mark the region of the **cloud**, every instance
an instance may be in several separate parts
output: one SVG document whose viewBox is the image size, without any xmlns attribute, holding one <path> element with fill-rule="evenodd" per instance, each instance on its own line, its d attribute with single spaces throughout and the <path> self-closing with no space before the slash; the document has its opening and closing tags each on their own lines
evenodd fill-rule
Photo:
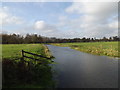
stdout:
<svg viewBox="0 0 120 90">
<path fill-rule="evenodd" d="M 40 30 L 42 30 L 46 28 L 46 25 L 44 21 L 39 21 L 35 22 L 35 29 Z"/>
<path fill-rule="evenodd" d="M 38 33 L 43 36 L 51 37 L 64 38 L 68 38 L 75 37 L 75 33 L 77 32 L 70 32 L 72 31 L 68 32 L 67 30 L 63 30 L 63 29 L 65 26 L 63 25 L 59 25 L 62 23 L 58 22 L 58 26 L 57 24 L 55 25 L 53 25 L 49 24 L 42 20 L 39 20 L 35 22 L 34 25 L 34 30 L 38 32 L 36 33 Z M 65 16 L 60 16 L 59 19 L 61 21 L 63 21 L 67 19 L 67 17 Z M 65 22 L 65 25 L 68 23 L 66 22 Z M 62 27 L 62 28 L 59 27 L 63 26 Z"/>
<path fill-rule="evenodd" d="M 57 21 L 57 20 L 59 21 L 54 23 L 56 24 L 51 24 L 46 21 L 50 22 L 50 17 L 47 19 L 43 20 L 44 18 L 40 20 L 39 19 L 41 18 L 32 19 L 28 21 L 26 21 L 23 25 L 24 20 L 27 20 L 25 16 L 23 21 L 23 18 L 13 15 L 12 10 L 10 12 L 10 8 L 6 7 L 4 7 L 0 8 L 0 21 L 3 20 L 0 23 L 1 24 L 3 25 L 11 25 L 12 28 L 10 30 L 9 26 L 8 26 L 9 30 L 7 30 L 12 32 L 29 33 L 37 33 L 43 36 L 53 37 L 66 38 L 70 38 L 81 37 L 79 38 L 86 37 L 95 37 L 100 38 L 105 36 L 109 37 L 110 36 L 117 35 L 118 33 L 118 3 L 116 2 L 78 2 L 74 2 L 71 4 L 65 9 L 63 10 L 64 14 L 60 14 L 58 10 L 58 12 L 57 16 L 55 13 L 54 15 L 59 17 L 56 18 L 55 16 L 55 20 L 52 21 Z M 15 24 L 22 24 L 17 29 L 17 25 Z M 44 10 L 44 5 L 42 6 L 41 6 Z M 17 15 L 17 10 L 16 13 Z M 38 21 L 35 21 L 36 20 Z M 36 22 L 33 22 L 34 21 Z"/>
<path fill-rule="evenodd" d="M 116 21 L 108 24 L 110 28 L 117 29 L 118 29 L 118 22 Z"/>
<path fill-rule="evenodd" d="M 39 20 L 41 21 L 36 21 L 34 25 L 34 29 L 37 30 L 41 31 L 42 32 L 52 32 L 57 30 L 55 26 L 45 23 L 45 21 Z"/>
<path fill-rule="evenodd" d="M 82 33 L 82 36 L 91 37 L 98 37 L 109 36 L 113 34 L 115 35 L 119 34 L 117 32 L 118 24 L 117 26 L 118 20 L 117 22 L 118 16 L 118 3 L 116 2 L 73 2 L 73 4 L 64 10 L 69 14 L 78 14 L 81 16 L 78 19 L 71 20 L 71 22 L 69 21 L 70 26 L 73 30 L 74 33 L 75 29 L 80 30 L 78 31 Z"/>
<path fill-rule="evenodd" d="M 9 25 L 14 24 L 12 25 L 17 24 L 21 24 L 25 21 L 21 18 L 13 15 L 8 11 L 10 11 L 8 7 L 1 7 L 0 10 L 0 22 L 1 20 L 0 25 L 6 25 L 11 24 Z"/>
<path fill-rule="evenodd" d="M 75 13 L 73 12 L 78 13 L 93 14 L 99 14 L 97 15 L 104 13 L 104 15 L 108 13 L 112 13 L 116 11 L 117 7 L 117 5 L 116 7 L 117 2 L 73 2 L 73 4 L 65 10 L 67 11 L 65 12 L 71 13 Z"/>
<path fill-rule="evenodd" d="M 105 21 L 105 19 L 107 19 L 116 14 L 118 9 L 118 3 L 116 2 L 83 2 L 77 3 L 79 2 L 74 2 L 72 5 L 65 10 L 66 12 L 71 13 L 84 14 L 86 16 L 85 19 L 92 22 L 96 21 L 100 21 L 98 20 L 103 21 L 101 20 Z"/>
</svg>

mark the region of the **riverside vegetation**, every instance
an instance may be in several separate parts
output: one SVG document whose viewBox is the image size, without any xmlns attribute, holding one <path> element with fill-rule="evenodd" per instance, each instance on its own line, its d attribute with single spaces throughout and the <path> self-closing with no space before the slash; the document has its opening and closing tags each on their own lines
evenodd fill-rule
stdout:
<svg viewBox="0 0 120 90">
<path fill-rule="evenodd" d="M 53 45 L 67 47 L 71 47 L 73 49 L 84 52 L 93 54 L 98 55 L 104 55 L 112 57 L 116 57 L 120 57 L 119 54 L 120 56 L 120 53 L 118 49 L 118 43 L 120 42 L 83 42 L 79 43 L 56 43 L 51 45 Z"/>
<path fill-rule="evenodd" d="M 39 58 L 41 60 L 36 62 L 34 60 L 26 59 L 28 61 L 32 64 L 28 65 L 28 63 L 24 62 L 21 61 L 21 50 L 24 50 L 30 52 L 47 57 L 52 57 L 52 56 L 49 52 L 47 47 L 45 45 L 41 44 L 6 44 L 2 45 L 2 56 L 3 72 L 3 88 L 53 88 L 55 84 L 52 78 L 52 73 L 51 66 L 48 65 L 52 63 L 51 60 L 50 60 L 43 58 Z M 32 57 L 33 56 L 27 55 L 28 56 Z M 39 59 L 37 57 L 33 57 L 35 58 Z M 43 64 L 38 64 L 41 63 Z"/>
</svg>

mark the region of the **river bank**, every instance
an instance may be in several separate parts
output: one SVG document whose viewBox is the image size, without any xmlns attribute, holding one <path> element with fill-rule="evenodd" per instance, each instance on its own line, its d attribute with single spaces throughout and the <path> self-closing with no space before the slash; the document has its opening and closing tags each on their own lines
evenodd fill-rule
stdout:
<svg viewBox="0 0 120 90">
<path fill-rule="evenodd" d="M 120 53 L 118 49 L 118 43 L 120 42 L 83 42 L 85 43 L 82 42 L 80 43 L 53 43 L 55 44 L 52 43 L 51 45 L 59 46 L 66 47 L 71 47 L 73 49 L 84 52 L 89 53 L 94 55 L 98 55 L 103 56 L 103 55 L 107 56 L 112 57 L 120 58 Z"/>
</svg>

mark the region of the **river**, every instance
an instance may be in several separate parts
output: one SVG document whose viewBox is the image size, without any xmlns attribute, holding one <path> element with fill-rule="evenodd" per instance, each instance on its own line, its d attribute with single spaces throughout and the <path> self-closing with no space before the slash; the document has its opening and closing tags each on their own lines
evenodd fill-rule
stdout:
<svg viewBox="0 0 120 90">
<path fill-rule="evenodd" d="M 52 54 L 55 58 L 53 61 L 56 63 L 54 64 L 53 65 L 53 69 L 55 70 L 56 74 L 54 75 L 54 79 L 57 80 L 58 84 L 57 85 L 58 88 L 117 88 L 118 86 L 118 60 L 113 58 L 110 58 L 106 56 L 99 56 L 86 53 L 85 53 L 71 49 L 68 47 L 60 47 L 51 45 L 47 45 Z"/>
</svg>

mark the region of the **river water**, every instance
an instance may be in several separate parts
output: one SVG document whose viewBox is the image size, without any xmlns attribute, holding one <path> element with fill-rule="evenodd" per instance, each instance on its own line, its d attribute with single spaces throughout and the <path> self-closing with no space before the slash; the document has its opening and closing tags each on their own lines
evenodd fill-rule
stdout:
<svg viewBox="0 0 120 90">
<path fill-rule="evenodd" d="M 106 56 L 101 56 L 93 55 L 85 53 L 71 49 L 68 47 L 61 47 L 49 45 L 47 45 L 52 54 L 55 58 L 53 61 L 56 63 L 54 64 L 53 65 L 53 69 L 54 69 L 56 73 L 54 77 L 55 81 L 56 79 L 58 83 L 57 86 L 59 88 L 117 88 L 118 86 L 118 60 L 113 58 L 110 58 Z"/>
</svg>

